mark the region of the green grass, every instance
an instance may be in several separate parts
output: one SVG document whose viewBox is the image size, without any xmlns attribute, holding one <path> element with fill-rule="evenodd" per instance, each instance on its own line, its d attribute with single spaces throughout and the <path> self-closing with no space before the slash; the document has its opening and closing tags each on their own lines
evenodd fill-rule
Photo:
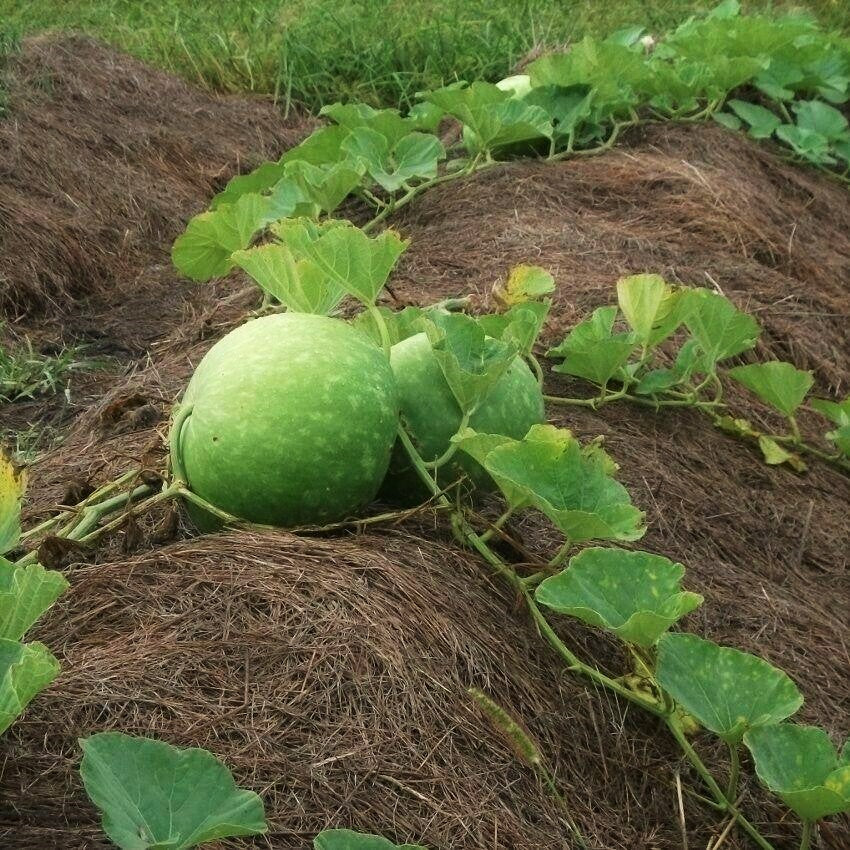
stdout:
<svg viewBox="0 0 850 850">
<path fill-rule="evenodd" d="M 54 355 L 44 355 L 35 350 L 28 344 L 16 350 L 7 349 L 0 345 L 0 402 L 8 402 L 34 398 L 59 392 L 74 372 L 90 370 L 103 364 L 99 361 L 83 357 L 84 348 L 80 346 L 64 347 Z"/>
<path fill-rule="evenodd" d="M 655 32 L 669 28 L 694 13 L 716 6 L 713 0 L 420 0 L 139 0 L 0 0 L 0 19 L 4 28 L 30 33 L 51 29 L 76 29 L 95 34 L 144 59 L 218 91 L 246 91 L 273 95 L 286 108 L 296 103 L 314 109 L 339 99 L 357 99 L 377 105 L 409 105 L 416 91 L 461 79 L 499 79 L 535 44 L 560 44 L 588 34 L 602 35 L 628 23 L 642 23 Z M 850 4 L 845 0 L 810 0 L 801 4 L 752 0 L 744 6 L 749 11 L 806 7 L 827 26 L 850 32 Z"/>
</svg>

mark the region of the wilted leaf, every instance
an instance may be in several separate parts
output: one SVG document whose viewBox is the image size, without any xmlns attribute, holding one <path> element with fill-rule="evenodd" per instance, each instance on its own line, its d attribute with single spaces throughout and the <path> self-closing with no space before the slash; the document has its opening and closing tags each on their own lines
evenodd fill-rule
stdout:
<svg viewBox="0 0 850 850">
<path fill-rule="evenodd" d="M 0 642 L 0 735 L 4 732 L 17 718 L 36 695 L 54 680 L 59 671 L 59 665 L 55 658 L 43 644 L 36 642 L 22 644 L 16 641 L 3 638 Z"/>
<path fill-rule="evenodd" d="M 313 841 L 314 850 L 425 850 L 424 846 L 411 844 L 397 845 L 380 836 L 359 833 L 345 829 L 335 829 L 331 830 L 324 830 Z"/>
<path fill-rule="evenodd" d="M 0 449 L 0 556 L 16 547 L 19 541 L 21 532 L 20 519 L 22 497 L 26 487 L 27 477 L 25 471 L 17 468 L 8 456 Z"/>
<path fill-rule="evenodd" d="M 607 629 L 624 641 L 644 647 L 652 646 L 674 623 L 701 604 L 704 599 L 698 594 L 681 590 L 681 580 L 684 574 L 684 567 L 663 557 L 646 552 L 599 548 L 588 548 L 571 558 L 569 568 L 541 582 L 535 594 L 537 601 L 563 614 L 575 617 L 591 625 Z"/>
<path fill-rule="evenodd" d="M 632 505 L 627 490 L 611 476 L 607 456 L 595 452 L 583 452 L 579 443 L 569 432 L 549 426 L 533 426 L 524 440 L 497 446 L 486 456 L 484 466 L 497 483 L 508 482 L 512 494 L 522 493 L 526 501 L 542 512 L 574 543 L 594 539 L 636 540 L 644 534 L 643 513 Z"/>
<path fill-rule="evenodd" d="M 850 459 L 850 423 L 827 433 L 825 437 L 835 444 L 839 451 Z"/>
<path fill-rule="evenodd" d="M 804 461 L 798 455 L 788 451 L 773 439 L 763 434 L 758 436 L 758 444 L 764 459 L 768 465 L 776 465 L 787 464 L 799 472 L 805 471 L 806 465 Z"/>
<path fill-rule="evenodd" d="M 17 567 L 0 557 L 0 638 L 16 641 L 20 640 L 41 615 L 51 607 L 58 598 L 68 588 L 68 583 L 61 573 L 46 570 L 39 564 Z"/>
<path fill-rule="evenodd" d="M 338 306 L 345 293 L 341 286 L 308 260 L 296 261 L 287 246 L 279 244 L 267 244 L 246 250 L 235 252 L 232 256 L 234 264 L 245 270 L 262 289 L 294 312 L 328 315 Z"/>
<path fill-rule="evenodd" d="M 745 734 L 744 741 L 753 756 L 757 773 L 762 782 L 804 821 L 814 822 L 829 815 L 850 811 L 850 754 L 845 746 L 845 753 L 839 758 L 826 732 L 818 727 L 783 724 L 756 727 Z"/>
<path fill-rule="evenodd" d="M 167 847 L 171 850 L 181 850 L 221 838 L 261 834 L 267 831 L 262 800 L 254 793 L 237 787 L 229 770 L 210 753 L 201 749 L 179 749 L 161 741 L 125 735 L 117 732 L 106 732 L 79 740 L 84 753 L 80 771 L 87 794 L 103 814 L 102 826 L 108 837 L 124 850 L 144 850 Z"/>
<path fill-rule="evenodd" d="M 760 327 L 754 318 L 739 310 L 725 297 L 705 289 L 698 288 L 683 291 L 683 321 L 702 350 L 706 367 L 712 367 L 717 362 L 736 355 L 754 346 L 760 333 Z"/>
<path fill-rule="evenodd" d="M 532 265 L 522 264 L 512 269 L 504 286 L 494 288 L 494 296 L 499 304 L 508 307 L 527 302 L 538 300 L 553 292 L 555 288 L 554 279 L 550 273 L 541 267 Z"/>
<path fill-rule="evenodd" d="M 730 743 L 738 743 L 748 729 L 762 724 L 777 723 L 794 714 L 803 703 L 803 698 L 793 681 L 782 671 L 756 656 L 728 647 L 724 647 L 690 634 L 668 632 L 658 641 L 657 679 L 661 686 L 704 726 Z"/>
<path fill-rule="evenodd" d="M 798 370 L 791 364 L 781 361 L 773 361 L 736 367 L 729 371 L 730 376 L 756 394 L 761 400 L 770 405 L 787 417 L 792 417 L 813 384 L 813 376 L 811 372 Z"/>
</svg>

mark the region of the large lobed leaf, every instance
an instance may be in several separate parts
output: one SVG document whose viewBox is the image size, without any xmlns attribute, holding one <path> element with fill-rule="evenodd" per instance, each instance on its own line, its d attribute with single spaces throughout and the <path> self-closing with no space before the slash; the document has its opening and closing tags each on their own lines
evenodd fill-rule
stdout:
<svg viewBox="0 0 850 850">
<path fill-rule="evenodd" d="M 593 547 L 587 549 L 570 559 L 569 568 L 545 580 L 539 585 L 535 594 L 537 601 L 563 614 L 575 617 L 591 625 L 607 629 L 624 641 L 649 648 L 677 621 L 702 603 L 703 596 L 680 589 L 685 567 L 664 557 L 647 552 Z"/>
<path fill-rule="evenodd" d="M 812 372 L 799 370 L 789 363 L 781 361 L 751 364 L 734 368 L 729 371 L 730 376 L 756 394 L 760 399 L 788 417 L 792 417 L 805 398 L 814 381 Z"/>
<path fill-rule="evenodd" d="M 563 358 L 563 362 L 555 367 L 554 371 L 579 377 L 605 387 L 612 378 L 623 376 L 623 369 L 637 345 L 637 336 L 633 333 L 614 333 L 613 329 L 617 314 L 617 306 L 597 308 L 590 317 L 577 324 L 561 343 L 547 352 L 548 357 Z"/>
<path fill-rule="evenodd" d="M 605 453 L 595 449 L 584 450 L 570 432 L 545 425 L 533 426 L 523 441 L 512 441 L 496 447 L 484 457 L 484 466 L 500 487 L 514 498 L 520 492 L 526 502 L 542 512 L 574 543 L 594 539 L 636 540 L 644 534 L 643 513 L 632 505 L 627 489 L 612 477 L 612 462 Z"/>
<path fill-rule="evenodd" d="M 813 822 L 829 815 L 850 811 L 850 741 L 841 754 L 837 754 L 826 732 L 821 728 L 784 723 L 757 727 L 745 733 L 744 742 L 752 754 L 758 776 L 767 787 L 779 796 L 802 820 Z"/>
<path fill-rule="evenodd" d="M 473 317 L 460 313 L 443 313 L 433 312 L 422 323 L 431 343 L 433 352 L 450 387 L 462 411 L 471 413 L 475 410 L 495 383 L 507 372 L 517 355 L 518 347 L 514 344 L 487 336 L 481 323 Z"/>
<path fill-rule="evenodd" d="M 716 363 L 754 347 L 760 333 L 760 327 L 754 318 L 734 306 L 726 297 L 702 288 L 686 290 L 682 295 L 683 321 L 702 351 L 702 367 L 712 370 Z"/>
<path fill-rule="evenodd" d="M 366 306 L 373 305 L 396 263 L 408 244 L 392 230 L 386 230 L 372 239 L 359 228 L 347 222 L 329 221 L 319 226 L 303 221 L 285 221 L 275 226 L 273 230 L 296 257 L 309 260 L 329 279 Z"/>
<path fill-rule="evenodd" d="M 377 835 L 359 833 L 346 829 L 332 829 L 325 830 L 316 837 L 313 842 L 314 850 L 426 850 L 420 845 L 407 844 L 397 845 L 387 839 Z"/>
<path fill-rule="evenodd" d="M 0 638 L 16 641 L 20 640 L 41 615 L 51 607 L 68 586 L 68 582 L 60 572 L 46 570 L 39 564 L 17 567 L 0 557 Z"/>
<path fill-rule="evenodd" d="M 723 647 L 694 635 L 681 633 L 669 633 L 662 636 L 658 643 L 657 678 L 660 685 L 690 714 L 704 726 L 730 743 L 738 743 L 749 728 L 768 723 L 777 723 L 794 714 L 802 706 L 803 698 L 793 681 L 784 672 L 758 657 L 729 647 Z"/>
<path fill-rule="evenodd" d="M 0 735 L 4 732 L 17 718 L 36 695 L 53 681 L 59 672 L 59 665 L 56 659 L 43 644 L 36 642 L 26 644 L 0 637 Z"/>
<path fill-rule="evenodd" d="M 335 309 L 345 295 L 345 291 L 336 280 L 327 275 L 315 264 L 308 260 L 295 260 L 290 250 L 283 244 L 268 244 L 233 253 L 232 257 L 234 264 L 245 270 L 262 289 L 292 311 L 297 312 L 327 315 Z"/>
<path fill-rule="evenodd" d="M 257 794 L 237 787 L 229 770 L 210 753 L 201 749 L 179 749 L 161 741 L 130 736 L 116 732 L 105 732 L 80 740 L 84 755 L 79 769 L 88 795 L 103 814 L 103 830 L 123 850 L 145 850 L 162 847 L 180 850 L 221 838 L 260 834 L 266 831 L 263 803 Z"/>
</svg>

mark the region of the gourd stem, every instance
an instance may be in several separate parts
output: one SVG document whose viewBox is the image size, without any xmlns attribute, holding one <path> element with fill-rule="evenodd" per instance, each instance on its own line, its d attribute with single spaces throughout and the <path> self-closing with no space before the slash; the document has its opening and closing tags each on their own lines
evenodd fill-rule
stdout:
<svg viewBox="0 0 850 850">
<path fill-rule="evenodd" d="M 433 461 L 423 461 L 425 467 L 430 470 L 435 470 L 445 465 L 455 455 L 459 448 L 459 443 L 453 442 L 445 452 L 439 457 Z M 471 410 L 464 413 L 457 430 L 458 434 L 468 426 L 471 414 Z"/>
<path fill-rule="evenodd" d="M 675 717 L 671 715 L 666 718 L 667 725 L 688 760 L 702 779 L 708 789 L 721 807 L 735 817 L 738 823 L 762 850 L 774 850 L 773 845 L 765 839 L 754 825 L 750 823 L 737 807 L 734 801 L 726 796 L 711 774 L 707 767 L 688 741 Z"/>
<path fill-rule="evenodd" d="M 137 476 L 141 470 L 135 468 L 125 473 L 118 478 L 98 488 L 83 500 L 69 509 L 61 512 L 21 534 L 20 540 L 24 541 L 50 529 L 76 515 L 102 498 L 120 487 Z"/>
<path fill-rule="evenodd" d="M 378 329 L 381 340 L 382 348 L 386 357 L 390 358 L 391 344 L 386 323 L 380 311 L 374 303 L 369 303 L 365 305 L 369 313 L 372 317 Z"/>
<path fill-rule="evenodd" d="M 730 761 L 730 772 L 726 795 L 728 800 L 735 800 L 737 797 L 737 791 L 740 772 L 740 761 L 737 744 L 729 743 Z"/>
<path fill-rule="evenodd" d="M 189 484 L 182 458 L 180 438 L 183 426 L 193 410 L 193 404 L 184 404 L 178 407 L 172 423 L 169 438 L 169 445 L 173 478 L 185 484 Z"/>
<path fill-rule="evenodd" d="M 512 515 L 514 511 L 514 507 L 508 507 L 506 511 L 492 523 L 491 523 L 489 528 L 479 536 L 482 541 L 486 543 L 496 534 L 501 530 Z"/>
</svg>

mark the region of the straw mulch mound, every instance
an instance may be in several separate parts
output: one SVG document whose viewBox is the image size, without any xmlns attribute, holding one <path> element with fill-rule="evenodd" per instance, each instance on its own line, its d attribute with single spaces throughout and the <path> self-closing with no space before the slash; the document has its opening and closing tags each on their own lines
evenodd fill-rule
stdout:
<svg viewBox="0 0 850 850">
<path fill-rule="evenodd" d="M 523 612 L 473 556 L 456 547 L 440 521 L 425 515 L 391 532 L 307 539 L 245 535 L 176 540 L 163 548 L 160 517 L 113 539 L 106 551 L 68 567 L 73 588 L 38 633 L 63 660 L 63 674 L 1 742 L 7 751 L 0 776 L 0 832 L 9 848 L 99 847 L 95 819 L 76 777 L 76 737 L 109 727 L 207 747 L 226 759 L 239 781 L 263 793 L 273 832 L 255 846 L 302 849 L 322 826 L 347 824 L 441 849 L 569 847 L 561 811 L 470 700 L 466 688 L 479 686 L 528 725 L 594 848 L 682 848 L 674 778 L 697 785 L 656 724 L 560 672 L 558 663 L 539 643 Z M 850 386 L 850 195 L 821 176 L 786 164 L 769 150 L 712 127 L 653 127 L 604 158 L 556 165 L 516 163 L 432 191 L 394 222 L 413 241 L 393 288 L 397 303 L 421 303 L 473 291 L 485 305 L 490 286 L 516 262 L 533 262 L 551 269 L 559 286 L 546 340 L 553 341 L 593 307 L 612 301 L 618 275 L 652 270 L 683 282 L 717 286 L 766 327 L 760 356 L 778 356 L 815 371 L 820 392 L 844 395 Z M 650 528 L 641 546 L 684 562 L 687 585 L 707 598 L 687 626 L 719 641 L 757 652 L 789 671 L 807 696 L 801 719 L 824 724 L 838 742 L 850 732 L 850 658 L 846 649 L 850 523 L 850 480 L 815 461 L 805 475 L 766 466 L 751 448 L 719 433 L 699 414 L 610 406 L 598 411 L 551 407 L 549 418 L 587 438 L 602 434 Z M 161 470 L 168 409 L 204 352 L 238 320 L 249 301 L 213 302 L 209 290 L 186 290 L 186 314 L 148 345 L 149 356 L 127 359 L 127 370 L 102 381 L 97 400 L 75 418 L 62 444 L 32 469 L 32 517 L 62 501 L 70 484 L 102 482 L 135 464 Z M 795 829 L 749 779 L 743 805 L 782 848 L 795 846 Z M 614 675 L 627 664 L 615 644 L 575 624 L 563 623 L 564 636 Z M 686 796 L 684 814 L 690 847 L 704 847 L 724 824 Z M 551 551 L 557 538 L 540 518 L 525 515 L 509 529 L 531 552 Z M 850 847 L 850 824 L 845 817 L 823 827 L 821 841 L 828 850 Z M 740 412 L 765 423 L 770 414 L 731 389 Z M 548 392 L 579 396 L 582 384 L 550 376 Z M 702 737 L 696 744 L 722 774 L 723 753 Z M 729 850 L 750 846 L 733 831 L 721 845 Z M 816 421 L 803 419 L 804 431 L 816 435 Z M 187 529 L 171 525 L 169 535 L 185 538 Z"/>
</svg>

